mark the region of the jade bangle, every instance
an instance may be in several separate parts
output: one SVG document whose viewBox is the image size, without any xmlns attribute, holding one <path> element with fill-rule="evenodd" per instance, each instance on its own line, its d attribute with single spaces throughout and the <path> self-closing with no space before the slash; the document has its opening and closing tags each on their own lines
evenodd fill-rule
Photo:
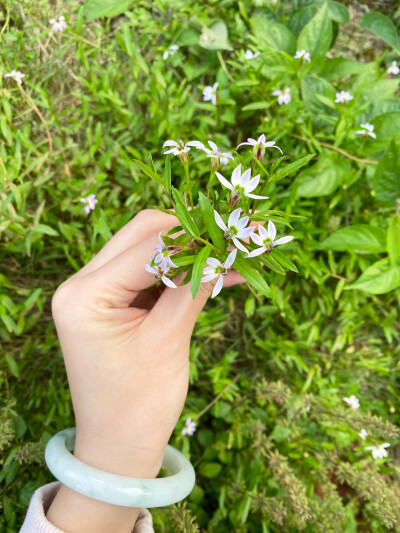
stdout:
<svg viewBox="0 0 400 533">
<path fill-rule="evenodd" d="M 49 469 L 58 480 L 75 491 L 93 499 L 121 506 L 142 508 L 140 507 L 150 508 L 167 506 L 176 503 L 189 495 L 195 484 L 195 474 L 193 466 L 183 454 L 167 444 L 162 466 L 171 472 L 171 476 L 165 478 L 149 479 L 134 478 L 110 473 L 93 467 L 82 462 L 70 453 L 74 447 L 76 432 L 76 428 L 68 428 L 57 433 L 48 441 L 45 451 L 45 460 Z"/>
</svg>

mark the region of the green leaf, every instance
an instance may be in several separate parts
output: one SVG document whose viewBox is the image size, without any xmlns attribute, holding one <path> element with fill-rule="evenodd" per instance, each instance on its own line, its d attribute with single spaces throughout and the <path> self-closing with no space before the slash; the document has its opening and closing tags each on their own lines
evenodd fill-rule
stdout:
<svg viewBox="0 0 400 533">
<path fill-rule="evenodd" d="M 266 266 L 271 270 L 277 272 L 277 273 L 282 275 L 286 275 L 285 271 L 279 263 L 272 257 L 268 254 L 264 254 L 260 255 L 259 258 L 264 265 Z"/>
<path fill-rule="evenodd" d="M 84 15 L 87 20 L 91 20 L 102 17 L 114 17 L 119 15 L 123 13 L 129 9 L 133 5 L 133 0 L 87 0 L 84 4 Z"/>
<path fill-rule="evenodd" d="M 269 181 L 271 182 L 276 182 L 284 178 L 291 173 L 296 171 L 307 164 L 315 155 L 314 153 L 305 156 L 290 164 L 285 167 L 279 169 L 276 173 L 272 175 Z"/>
<path fill-rule="evenodd" d="M 215 218 L 214 211 L 210 202 L 206 196 L 203 193 L 199 192 L 199 201 L 204 223 L 209 234 L 210 238 L 215 246 L 220 250 L 225 250 L 227 245 L 221 230 L 215 222 Z"/>
<path fill-rule="evenodd" d="M 390 221 L 387 233 L 387 250 L 389 257 L 391 265 L 393 266 L 397 265 L 400 266 L 400 215 L 395 215 Z"/>
<path fill-rule="evenodd" d="M 356 253 L 381 253 L 386 251 L 385 232 L 380 228 L 374 226 L 361 224 L 342 228 L 332 233 L 329 237 L 319 244 L 318 248 L 323 250 L 344 251 L 352 251 Z"/>
<path fill-rule="evenodd" d="M 131 57 L 146 74 L 149 74 L 149 68 L 133 41 L 133 34 L 134 36 L 133 29 L 128 25 L 123 23 L 122 28 L 123 42 L 125 46 L 127 54 Z"/>
<path fill-rule="evenodd" d="M 344 180 L 345 174 L 349 167 L 348 161 L 334 156 L 327 155 L 321 157 L 315 164 L 301 171 L 297 177 L 293 185 L 297 187 L 297 195 L 300 197 L 310 198 L 328 195 L 332 194 L 336 189 Z"/>
<path fill-rule="evenodd" d="M 345 289 L 361 290 L 373 294 L 384 294 L 399 287 L 400 285 L 400 266 L 390 266 L 388 258 L 386 258 L 375 263 L 366 269 L 358 279 L 352 284 Z"/>
<path fill-rule="evenodd" d="M 255 290 L 260 292 L 269 298 L 271 295 L 271 289 L 260 274 L 259 269 L 255 271 L 254 267 L 259 267 L 259 262 L 254 258 L 247 259 L 243 257 L 238 253 L 235 260 L 234 267 L 246 280 Z"/>
<path fill-rule="evenodd" d="M 319 9 L 315 16 L 308 22 L 301 32 L 298 39 L 298 50 L 304 49 L 311 54 L 311 59 L 317 56 L 325 56 L 330 47 L 332 39 L 332 23 L 328 13 L 328 6 L 325 2 L 321 9 Z"/>
<path fill-rule="evenodd" d="M 330 18 L 336 22 L 343 24 L 348 24 L 350 21 L 350 16 L 349 11 L 346 6 L 341 3 L 337 1 L 332 0 L 328 0 L 327 4 L 328 6 L 328 10 Z"/>
<path fill-rule="evenodd" d="M 269 108 L 271 104 L 269 102 L 257 101 L 259 102 L 255 102 L 245 105 L 246 106 L 242 107 L 242 111 L 247 111 L 256 110 L 265 109 Z"/>
<path fill-rule="evenodd" d="M 204 462 L 206 463 L 201 463 L 199 466 L 199 471 L 200 475 L 201 475 L 208 478 L 213 478 L 217 476 L 220 472 L 222 468 L 222 464 L 218 463 L 210 462 Z"/>
<path fill-rule="evenodd" d="M 294 263 L 283 253 L 275 247 L 271 252 L 271 256 L 284 267 L 298 274 L 298 270 Z"/>
<path fill-rule="evenodd" d="M 177 266 L 181 267 L 182 266 L 187 266 L 193 264 L 195 261 L 197 256 L 195 255 L 189 255 L 185 256 L 182 256 L 178 257 L 174 256 L 173 259 L 173 261 Z"/>
<path fill-rule="evenodd" d="M 199 231 L 194 221 L 191 217 L 189 212 L 179 192 L 176 188 L 172 187 L 172 193 L 174 200 L 176 204 L 177 215 L 185 231 L 190 235 L 195 238 L 200 237 Z"/>
<path fill-rule="evenodd" d="M 159 175 L 151 170 L 148 166 L 141 161 L 136 159 L 132 160 L 137 164 L 140 169 L 149 177 L 158 183 L 162 185 L 163 185 L 163 181 Z"/>
<path fill-rule="evenodd" d="M 165 160 L 164 175 L 163 182 L 165 190 L 166 190 L 169 195 L 171 192 L 171 163 L 170 156 L 168 153 Z"/>
<path fill-rule="evenodd" d="M 397 34 L 396 29 L 393 23 L 388 17 L 381 13 L 375 12 L 367 13 L 361 18 L 360 25 L 364 28 L 375 34 L 388 44 L 395 50 L 400 53 L 399 43 Z"/>
<path fill-rule="evenodd" d="M 377 165 L 373 181 L 373 187 L 375 192 L 376 200 L 383 205 L 390 205 L 394 207 L 397 199 L 400 198 L 400 156 L 399 149 L 393 139 L 388 149 Z"/>
<path fill-rule="evenodd" d="M 322 78 L 315 75 L 306 75 L 301 82 L 301 90 L 304 103 L 306 110 L 311 116 L 313 123 L 323 128 L 331 128 L 333 131 L 333 126 L 339 116 L 337 110 L 327 105 L 316 97 L 316 95 L 326 96 L 330 97 L 334 100 L 335 89 L 329 82 Z"/>
<path fill-rule="evenodd" d="M 285 25 L 278 22 L 275 22 L 265 17 L 261 16 L 258 13 L 251 18 L 250 21 L 251 28 L 258 41 L 272 50 L 280 52 L 285 52 L 291 56 L 293 56 L 296 50 L 296 41 L 294 36 L 291 32 Z"/>
<path fill-rule="evenodd" d="M 400 111 L 395 111 L 382 114 L 378 116 L 374 119 L 374 130 L 379 139 L 383 137 L 391 137 L 400 135 Z M 400 100 L 396 102 L 400 105 Z"/>
<path fill-rule="evenodd" d="M 60 234 L 55 229 L 47 225 L 43 224 L 38 224 L 32 227 L 32 232 L 33 232 L 50 235 L 53 236 L 57 236 Z"/>
<path fill-rule="evenodd" d="M 13 359 L 12 355 L 7 353 L 6 355 L 5 353 L 5 358 L 10 371 L 13 376 L 17 378 L 19 377 L 19 373 L 20 373 L 18 365 L 14 358 Z"/>
<path fill-rule="evenodd" d="M 222 21 L 218 21 L 209 28 L 203 28 L 202 33 L 199 38 L 199 45 L 203 48 L 210 50 L 230 50 L 232 49 L 228 41 L 228 32 L 226 24 Z"/>
<path fill-rule="evenodd" d="M 321 71 L 319 71 L 319 76 L 329 81 L 341 79 L 346 76 L 363 72 L 366 68 L 365 64 L 352 59 L 341 57 L 336 57 L 334 58 L 329 58 L 325 59 L 324 65 Z"/>
<path fill-rule="evenodd" d="M 191 292 L 194 299 L 200 287 L 201 281 L 203 274 L 204 266 L 212 250 L 212 246 L 204 246 L 196 257 L 193 267 L 191 282 Z"/>
</svg>

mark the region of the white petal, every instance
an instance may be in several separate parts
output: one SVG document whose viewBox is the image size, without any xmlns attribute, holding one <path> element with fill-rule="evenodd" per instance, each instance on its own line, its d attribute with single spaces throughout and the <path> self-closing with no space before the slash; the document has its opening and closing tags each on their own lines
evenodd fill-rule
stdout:
<svg viewBox="0 0 400 533">
<path fill-rule="evenodd" d="M 259 145 L 260 143 L 263 144 L 265 143 L 265 134 L 262 134 L 258 139 L 257 143 L 258 141 Z"/>
<path fill-rule="evenodd" d="M 150 266 L 151 265 L 146 264 L 145 267 L 146 271 L 148 271 L 148 272 L 156 275 L 157 274 L 158 274 L 157 270 Z"/>
<path fill-rule="evenodd" d="M 209 257 L 205 263 L 215 268 L 219 266 L 221 266 L 221 262 L 218 259 Z"/>
<path fill-rule="evenodd" d="M 233 185 L 226 180 L 219 172 L 215 172 L 216 175 L 218 179 L 221 183 L 223 185 L 227 188 L 231 190 L 233 190 Z"/>
<path fill-rule="evenodd" d="M 216 144 L 212 141 L 208 141 L 208 143 L 211 148 L 214 152 L 217 152 L 218 150 L 218 148 Z"/>
<path fill-rule="evenodd" d="M 273 242 L 276 236 L 276 228 L 273 222 L 271 221 L 269 221 L 268 224 L 268 236 Z"/>
<path fill-rule="evenodd" d="M 241 146 L 246 145 L 251 145 L 251 146 L 255 144 L 256 143 L 245 142 L 243 142 L 239 144 L 236 149 L 237 149 Z"/>
<path fill-rule="evenodd" d="M 248 251 L 240 242 L 236 237 L 233 237 L 232 240 L 236 247 L 242 251 L 244 251 L 247 255 Z"/>
<path fill-rule="evenodd" d="M 220 215 L 214 210 L 215 220 L 217 224 L 222 230 L 227 231 L 228 228 L 227 227 L 223 221 Z"/>
<path fill-rule="evenodd" d="M 258 229 L 260 236 L 263 239 L 261 240 L 265 240 L 269 237 L 269 233 L 268 232 L 263 225 L 260 224 L 258 227 Z"/>
<path fill-rule="evenodd" d="M 249 220 L 249 216 L 245 216 L 238 221 L 235 226 L 236 228 L 239 232 L 244 229 L 247 225 Z"/>
<path fill-rule="evenodd" d="M 275 246 L 289 242 L 295 238 L 292 236 L 285 236 L 273 242 L 274 247 Z"/>
<path fill-rule="evenodd" d="M 256 195 L 254 194 L 250 194 L 252 193 L 246 194 L 245 192 L 245 196 L 246 196 L 253 199 L 267 199 L 270 197 Z"/>
<path fill-rule="evenodd" d="M 233 171 L 231 177 L 231 181 L 234 187 L 240 183 L 241 169 L 241 165 L 239 164 Z"/>
<path fill-rule="evenodd" d="M 177 288 L 176 284 L 171 280 L 165 276 L 162 276 L 161 279 L 164 283 L 166 285 L 169 287 L 173 288 Z"/>
<path fill-rule="evenodd" d="M 223 284 L 223 278 L 224 277 L 220 276 L 213 290 L 212 294 L 212 298 L 213 298 L 218 295 L 222 288 Z"/>
<path fill-rule="evenodd" d="M 239 219 L 240 218 L 241 208 L 236 208 L 230 215 L 228 221 L 228 227 L 232 227 L 235 226 Z"/>
<path fill-rule="evenodd" d="M 251 257 L 255 257 L 264 253 L 267 249 L 264 247 L 256 249 L 249 253 L 247 257 L 249 258 Z"/>
<path fill-rule="evenodd" d="M 254 233 L 254 227 L 250 227 L 243 229 L 238 232 L 237 237 L 241 239 L 245 239 L 249 237 L 250 235 Z"/>
<path fill-rule="evenodd" d="M 168 146 L 172 146 L 179 147 L 179 145 L 176 141 L 170 140 L 168 140 L 164 142 L 163 147 L 163 148 Z"/>
<path fill-rule="evenodd" d="M 250 179 L 251 175 L 251 171 L 252 170 L 248 169 L 241 175 L 240 180 L 240 184 L 245 188 Z"/>
<path fill-rule="evenodd" d="M 221 155 L 221 156 L 232 159 L 233 161 L 234 159 L 234 158 L 232 154 L 233 153 L 226 153 L 222 152 Z"/>
<path fill-rule="evenodd" d="M 257 175 L 249 181 L 245 187 L 245 192 L 251 192 L 257 187 L 260 180 L 260 175 Z"/>
<path fill-rule="evenodd" d="M 227 269 L 231 267 L 234 262 L 236 258 L 237 252 L 237 250 L 235 249 L 229 254 L 225 262 L 224 267 L 225 268 Z"/>
<path fill-rule="evenodd" d="M 205 276 L 201 279 L 202 284 L 203 283 L 206 283 L 213 280 L 217 277 L 218 277 L 218 274 L 209 274 Z"/>
<path fill-rule="evenodd" d="M 254 232 L 253 231 L 250 235 L 250 237 L 253 241 L 256 244 L 260 246 L 264 245 L 263 244 L 263 238 L 259 235 Z"/>
</svg>

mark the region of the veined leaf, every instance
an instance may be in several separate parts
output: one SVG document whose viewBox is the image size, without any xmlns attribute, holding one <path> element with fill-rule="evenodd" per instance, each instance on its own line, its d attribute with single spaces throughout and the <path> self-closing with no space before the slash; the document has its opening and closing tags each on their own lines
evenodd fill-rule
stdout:
<svg viewBox="0 0 400 533">
<path fill-rule="evenodd" d="M 197 256 L 195 255 L 188 255 L 186 256 L 175 257 L 174 255 L 172 259 L 175 264 L 180 267 L 183 266 L 187 266 L 193 264 L 195 261 Z"/>
<path fill-rule="evenodd" d="M 255 264 L 259 265 L 258 261 L 253 258 L 248 259 L 243 257 L 238 253 L 235 260 L 234 267 L 246 280 L 255 290 L 260 292 L 269 298 L 271 295 L 271 289 L 262 277 L 258 271 L 254 268 Z"/>
<path fill-rule="evenodd" d="M 290 164 L 283 168 L 281 168 L 274 174 L 270 177 L 270 182 L 275 182 L 280 180 L 284 178 L 291 173 L 296 171 L 307 164 L 314 156 L 316 154 L 312 153 L 305 156 Z"/>
<path fill-rule="evenodd" d="M 191 292 L 194 299 L 200 287 L 202 277 L 205 263 L 210 254 L 212 250 L 212 246 L 204 246 L 196 257 L 193 267 L 191 282 Z"/>
<path fill-rule="evenodd" d="M 386 16 L 382 13 L 376 12 L 370 12 L 372 13 L 367 13 L 361 18 L 360 25 L 364 28 L 375 34 L 388 44 L 395 50 L 400 54 L 400 48 L 396 29 L 392 21 Z"/>
<path fill-rule="evenodd" d="M 179 192 L 176 188 L 172 187 L 172 193 L 174 200 L 176 204 L 177 215 L 185 231 L 195 238 L 200 237 L 200 233 L 185 204 Z"/>
<path fill-rule="evenodd" d="M 272 253 L 271 251 L 271 256 L 284 267 L 298 274 L 298 270 L 294 263 L 289 259 L 286 255 L 276 248 L 273 248 Z"/>
<path fill-rule="evenodd" d="M 136 159 L 134 159 L 134 161 L 145 174 L 152 179 L 158 183 L 162 185 L 163 185 L 163 181 L 160 176 L 156 173 L 149 167 L 141 161 Z"/>
<path fill-rule="evenodd" d="M 269 268 L 269 269 L 278 273 L 281 275 L 286 275 L 285 271 L 279 263 L 272 257 L 268 254 L 263 254 L 259 256 L 259 257 L 262 263 Z"/>
<path fill-rule="evenodd" d="M 304 49 L 310 53 L 312 59 L 316 56 L 324 56 L 330 47 L 332 38 L 332 23 L 328 13 L 328 8 L 327 3 L 325 3 L 318 11 L 314 17 L 308 22 L 301 32 L 298 39 L 298 50 Z"/>
<path fill-rule="evenodd" d="M 390 265 L 388 258 L 379 261 L 367 268 L 357 280 L 346 288 L 347 290 L 352 289 L 358 289 L 373 294 L 384 294 L 399 287 L 400 287 L 400 266 L 397 265 L 393 266 Z"/>
<path fill-rule="evenodd" d="M 387 249 L 389 256 L 390 262 L 392 266 L 400 265 L 400 215 L 395 215 L 390 221 L 387 233 Z"/>
<path fill-rule="evenodd" d="M 373 186 L 377 201 L 382 204 L 395 206 L 396 199 L 400 197 L 400 151 L 393 139 L 387 151 L 380 160 L 376 168 L 376 169 L 373 181 Z"/>
<path fill-rule="evenodd" d="M 333 233 L 319 245 L 319 249 L 325 250 L 342 251 L 352 251 L 356 253 L 381 253 L 386 250 L 385 233 L 381 228 L 365 224 L 360 224 L 341 228 Z"/>
<path fill-rule="evenodd" d="M 203 193 L 199 192 L 199 201 L 204 223 L 211 239 L 213 243 L 218 249 L 222 250 L 226 249 L 227 244 L 224 238 L 221 230 L 215 222 L 215 218 L 214 211 L 210 202 L 206 196 Z"/>
</svg>

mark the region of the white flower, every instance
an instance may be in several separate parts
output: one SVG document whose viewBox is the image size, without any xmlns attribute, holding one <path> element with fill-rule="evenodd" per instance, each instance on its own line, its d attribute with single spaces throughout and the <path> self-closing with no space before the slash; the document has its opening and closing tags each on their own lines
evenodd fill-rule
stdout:
<svg viewBox="0 0 400 533">
<path fill-rule="evenodd" d="M 178 268 L 178 266 L 171 260 L 170 255 L 173 255 L 179 252 L 182 249 L 178 246 L 166 246 L 163 241 L 161 237 L 161 231 L 159 234 L 159 244 L 154 247 L 154 251 L 156 254 L 154 261 L 163 271 L 168 266 L 172 268 Z"/>
<path fill-rule="evenodd" d="M 276 234 L 276 228 L 273 222 L 269 221 L 267 230 L 261 225 L 258 226 L 259 235 L 253 232 L 250 236 L 254 243 L 261 247 L 254 250 L 248 254 L 248 257 L 254 257 L 270 251 L 272 250 L 274 246 L 280 245 L 289 242 L 295 238 L 292 236 L 286 236 L 275 240 Z"/>
<path fill-rule="evenodd" d="M 307 51 L 303 49 L 299 51 L 296 51 L 295 58 L 296 59 L 302 59 L 306 61 L 310 62 L 310 56 L 309 52 L 305 52 Z"/>
<path fill-rule="evenodd" d="M 277 146 L 275 145 L 275 141 L 266 141 L 263 133 L 257 140 L 250 138 L 247 139 L 247 142 L 240 143 L 237 147 L 237 150 L 241 146 L 246 145 L 253 146 L 253 154 L 258 160 L 262 162 L 265 152 L 265 148 L 276 148 L 283 154 L 282 150 Z"/>
<path fill-rule="evenodd" d="M 247 249 L 242 245 L 238 239 L 245 239 L 249 237 L 252 233 L 254 231 L 254 227 L 246 227 L 249 221 L 248 215 L 240 219 L 241 208 L 238 208 L 230 214 L 227 225 L 223 221 L 220 215 L 214 210 L 215 220 L 217 224 L 224 232 L 224 237 L 227 241 L 232 240 L 235 246 L 239 249 L 247 253 L 248 253 Z"/>
<path fill-rule="evenodd" d="M 191 421 L 191 418 L 188 418 L 185 423 L 185 425 L 181 433 L 183 435 L 188 435 L 192 436 L 193 435 L 195 431 L 196 425 L 194 421 Z"/>
<path fill-rule="evenodd" d="M 268 197 L 264 196 L 260 196 L 250 193 L 258 186 L 260 179 L 260 174 L 251 179 L 251 170 L 249 169 L 242 174 L 241 173 L 241 165 L 239 164 L 232 173 L 231 178 L 231 184 L 217 171 L 216 175 L 221 184 L 232 191 L 230 198 L 229 205 L 236 205 L 240 198 L 241 194 L 254 199 L 267 199 Z"/>
<path fill-rule="evenodd" d="M 213 105 L 216 105 L 217 98 L 217 94 L 218 82 L 217 82 L 212 86 L 207 86 L 204 88 L 203 95 L 203 101 L 211 101 Z"/>
<path fill-rule="evenodd" d="M 358 398 L 354 395 L 349 396 L 351 397 L 344 397 L 343 399 L 350 407 L 354 409 L 358 409 L 360 405 Z"/>
<path fill-rule="evenodd" d="M 164 155 L 172 153 L 173 155 L 177 155 L 181 159 L 182 163 L 185 163 L 188 159 L 187 152 L 190 151 L 189 143 L 184 144 L 182 140 L 178 142 L 172 140 L 168 140 L 163 143 L 163 148 L 168 147 L 173 147 L 165 152 L 164 151 Z"/>
<path fill-rule="evenodd" d="M 336 92 L 336 97 L 335 102 L 340 103 L 344 105 L 349 101 L 353 99 L 353 96 L 347 91 L 341 91 L 337 93 Z"/>
<path fill-rule="evenodd" d="M 179 47 L 179 46 L 175 44 L 171 44 L 164 52 L 163 55 L 163 59 L 166 60 L 169 56 L 173 56 L 178 51 Z"/>
<path fill-rule="evenodd" d="M 260 52 L 257 52 L 259 51 L 253 53 L 250 49 L 247 49 L 244 56 L 246 58 L 244 59 L 250 60 L 256 58 L 259 54 L 260 56 Z"/>
<path fill-rule="evenodd" d="M 374 459 L 383 458 L 388 456 L 388 454 L 385 448 L 391 447 L 389 443 L 385 443 L 383 444 L 375 444 L 374 446 L 370 446 L 365 448 L 366 450 L 370 450 L 372 451 L 372 455 Z"/>
<path fill-rule="evenodd" d="M 398 75 L 400 71 L 400 69 L 397 65 L 397 62 L 395 61 L 394 60 L 387 70 L 388 75 L 389 74 Z"/>
<path fill-rule="evenodd" d="M 62 15 L 58 16 L 60 17 L 53 18 L 49 20 L 49 22 L 52 26 L 52 30 L 56 32 L 59 31 L 63 31 L 67 26 L 66 22 L 65 21 L 65 17 Z"/>
<path fill-rule="evenodd" d="M 218 295 L 222 288 L 223 284 L 223 279 L 228 273 L 229 269 L 232 265 L 236 259 L 237 249 L 234 249 L 228 256 L 224 263 L 221 263 L 218 259 L 214 258 L 208 258 L 206 262 L 206 267 L 204 268 L 203 275 L 201 282 L 205 283 L 214 280 L 215 278 L 219 278 L 213 290 L 212 294 L 212 298 Z"/>
<path fill-rule="evenodd" d="M 376 139 L 376 135 L 373 130 L 374 130 L 374 126 L 373 125 L 368 123 L 365 123 L 360 125 L 360 127 L 364 129 L 356 131 L 356 134 L 360 134 L 366 136 L 364 137 L 370 136 L 375 139 Z"/>
<path fill-rule="evenodd" d="M 186 146 L 190 146 L 194 147 L 203 151 L 208 155 L 206 156 L 217 160 L 218 163 L 226 161 L 225 165 L 228 162 L 227 159 L 234 159 L 233 155 L 229 152 L 224 152 L 212 141 L 207 141 L 211 149 L 204 146 L 204 144 L 199 141 L 191 141 L 187 143 L 186 142 Z"/>
<path fill-rule="evenodd" d="M 25 75 L 23 74 L 19 71 L 12 70 L 10 73 L 7 73 L 3 76 L 6 78 L 10 77 L 14 79 L 15 82 L 19 85 L 21 85 L 22 81 L 22 79 Z"/>
<path fill-rule="evenodd" d="M 360 429 L 362 430 L 358 433 L 359 437 L 363 440 L 367 440 L 366 439 L 368 436 L 368 434 L 366 430 L 364 429 Z"/>
<path fill-rule="evenodd" d="M 80 201 L 85 204 L 84 207 L 86 214 L 87 214 L 91 213 L 89 212 L 95 209 L 95 204 L 99 202 L 98 201 L 95 197 L 95 194 L 91 194 L 85 198 L 80 198 Z"/>
<path fill-rule="evenodd" d="M 290 88 L 288 87 L 282 90 L 276 90 L 271 93 L 275 96 L 278 96 L 278 105 L 287 104 L 291 101 L 290 91 Z"/>
<path fill-rule="evenodd" d="M 166 275 L 170 269 L 169 265 L 163 269 L 160 265 L 156 265 L 153 267 L 146 263 L 145 267 L 146 271 L 154 275 L 156 279 L 161 279 L 166 286 L 173 288 L 177 288 L 176 284 L 170 279 L 166 276 Z M 151 261 L 153 260 L 153 256 L 150 256 Z"/>
</svg>

